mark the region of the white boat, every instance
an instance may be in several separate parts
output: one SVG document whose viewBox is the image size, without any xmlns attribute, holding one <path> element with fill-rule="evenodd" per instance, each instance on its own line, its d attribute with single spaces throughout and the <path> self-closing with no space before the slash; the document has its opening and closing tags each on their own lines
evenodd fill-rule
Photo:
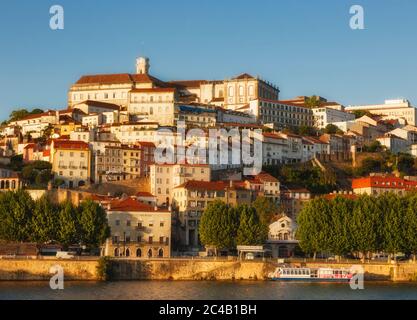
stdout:
<svg viewBox="0 0 417 320">
<path fill-rule="evenodd" d="M 294 267 L 278 267 L 274 272 L 269 274 L 269 279 L 275 281 L 306 281 L 329 282 L 347 282 L 352 278 L 353 274 L 349 269 L 339 268 L 341 269 L 329 268 L 308 268 L 302 267 L 298 268 Z"/>
</svg>

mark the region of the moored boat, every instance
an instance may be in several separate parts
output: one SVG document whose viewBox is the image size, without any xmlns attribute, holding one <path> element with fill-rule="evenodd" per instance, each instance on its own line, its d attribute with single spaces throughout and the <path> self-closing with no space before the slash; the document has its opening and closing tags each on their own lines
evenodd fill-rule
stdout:
<svg viewBox="0 0 417 320">
<path fill-rule="evenodd" d="M 275 281 L 306 281 L 329 282 L 345 282 L 349 281 L 353 277 L 353 273 L 348 269 L 340 268 L 341 269 L 331 268 L 313 268 L 299 267 L 301 268 L 293 267 L 278 267 L 273 273 L 269 274 L 269 279 Z"/>
</svg>

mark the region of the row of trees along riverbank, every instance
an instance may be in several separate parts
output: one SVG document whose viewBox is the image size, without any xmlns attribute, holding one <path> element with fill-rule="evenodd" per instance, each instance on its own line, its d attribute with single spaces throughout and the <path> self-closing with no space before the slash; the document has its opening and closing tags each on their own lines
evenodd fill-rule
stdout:
<svg viewBox="0 0 417 320">
<path fill-rule="evenodd" d="M 402 196 L 391 193 L 375 197 L 363 195 L 354 200 L 338 197 L 332 200 L 317 198 L 309 202 L 300 213 L 297 219 L 297 238 L 300 242 L 301 249 L 305 252 L 316 256 L 317 253 L 330 253 L 340 256 L 351 254 L 360 254 L 363 259 L 370 258 L 371 253 L 378 252 L 384 252 L 395 256 L 396 253 L 417 254 L 417 193 Z"/>
<path fill-rule="evenodd" d="M 236 207 L 230 206 L 219 200 L 210 203 L 202 215 L 199 227 L 199 232 L 201 243 L 206 246 L 210 246 L 219 249 L 235 249 L 237 245 L 263 245 L 268 237 L 268 227 L 276 211 L 275 203 L 266 198 L 259 198 L 251 206 L 243 205 Z"/>
<path fill-rule="evenodd" d="M 0 194 L 0 240 L 15 242 L 26 242 L 43 243 L 54 242 L 59 243 L 65 246 L 76 244 L 81 244 L 91 248 L 97 248 L 109 237 L 110 232 L 105 211 L 100 205 L 90 200 L 83 201 L 79 207 L 75 206 L 70 202 L 65 202 L 61 204 L 54 204 L 46 196 L 34 201 L 26 191 L 21 190 L 16 192 L 6 192 Z"/>
</svg>

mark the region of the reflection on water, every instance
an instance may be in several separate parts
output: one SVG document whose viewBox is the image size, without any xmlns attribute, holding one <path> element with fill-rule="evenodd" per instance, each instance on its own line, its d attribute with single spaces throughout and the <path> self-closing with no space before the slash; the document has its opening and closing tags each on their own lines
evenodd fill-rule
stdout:
<svg viewBox="0 0 417 320">
<path fill-rule="evenodd" d="M 110 282 L 106 283 L 94 282 L 65 282 L 65 290 L 50 290 L 48 282 L 0 282 L 0 300 L 13 299 L 25 300 L 30 299 L 66 299 L 71 300 L 76 299 L 87 300 L 91 299 L 110 300 L 210 300 L 214 299 L 227 300 L 241 299 L 280 300 L 307 299 L 345 300 L 358 299 L 417 299 L 417 284 L 403 283 L 365 283 L 365 290 L 353 290 L 345 283 L 337 284 L 333 283 L 325 284 L 310 283 L 266 282 L 257 282 L 241 281 L 237 282 L 183 281 L 133 281 L 131 282 Z"/>
</svg>

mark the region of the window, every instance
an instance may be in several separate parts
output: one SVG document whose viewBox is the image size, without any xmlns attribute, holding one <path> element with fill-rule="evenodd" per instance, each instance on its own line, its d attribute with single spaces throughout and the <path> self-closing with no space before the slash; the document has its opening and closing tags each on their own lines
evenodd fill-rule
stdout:
<svg viewBox="0 0 417 320">
<path fill-rule="evenodd" d="M 164 222 L 160 222 L 160 227 L 164 227 Z"/>
<path fill-rule="evenodd" d="M 234 96 L 234 88 L 233 87 L 229 87 L 229 96 L 232 97 Z"/>
<path fill-rule="evenodd" d="M 116 226 L 120 226 L 120 220 L 116 219 L 118 220 L 115 220 L 115 224 Z"/>
<path fill-rule="evenodd" d="M 126 221 L 126 226 L 130 227 L 131 225 L 131 221 L 129 220 Z"/>
<path fill-rule="evenodd" d="M 70 157 L 73 157 L 74 156 L 74 152 L 70 152 Z"/>
</svg>

